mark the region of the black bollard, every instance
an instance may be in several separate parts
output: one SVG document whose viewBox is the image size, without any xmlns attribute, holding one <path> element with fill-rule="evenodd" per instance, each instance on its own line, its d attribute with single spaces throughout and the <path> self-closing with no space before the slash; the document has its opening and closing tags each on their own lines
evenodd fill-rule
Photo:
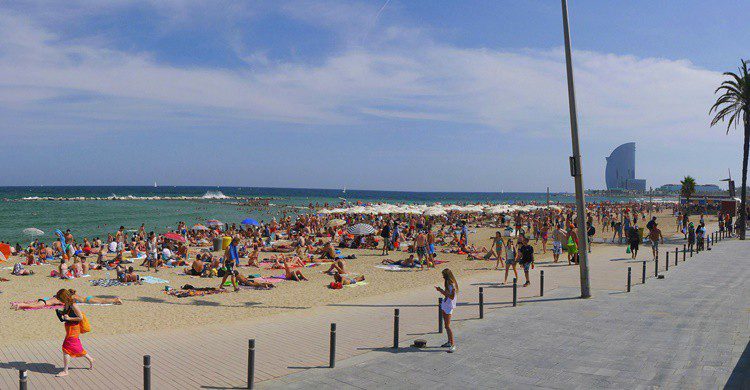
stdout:
<svg viewBox="0 0 750 390">
<path fill-rule="evenodd" d="M 400 313 L 400 309 L 396 308 L 395 310 L 394 308 L 394 325 L 393 344 L 393 349 L 398 349 L 399 343 L 399 325 Z"/>
<path fill-rule="evenodd" d="M 631 274 L 632 272 L 631 267 L 628 267 L 627 284 L 627 292 L 631 292 Z"/>
<path fill-rule="evenodd" d="M 254 368 L 255 358 L 255 339 L 250 339 L 248 345 L 248 355 L 247 378 L 247 389 L 254 389 L 254 374 L 255 366 Z"/>
<path fill-rule="evenodd" d="M 330 335 L 329 358 L 329 368 L 334 368 L 335 366 L 335 360 L 336 338 L 336 323 L 331 323 L 330 328 Z"/>
<path fill-rule="evenodd" d="M 682 252 L 683 256 L 682 255 L 683 259 L 683 263 L 684 262 L 686 261 L 686 257 L 687 249 L 686 245 L 683 245 L 683 254 Z"/>
<path fill-rule="evenodd" d="M 643 261 L 642 264 L 642 284 L 645 284 L 646 280 L 646 275 L 647 269 L 646 271 L 647 266 L 646 265 L 646 261 Z"/>
<path fill-rule="evenodd" d="M 479 318 L 482 319 L 483 319 L 484 315 L 484 298 L 483 287 L 479 287 Z"/>
<path fill-rule="evenodd" d="M 514 278 L 513 281 L 513 307 L 516 307 L 517 305 L 517 278 Z"/>
<path fill-rule="evenodd" d="M 693 256 L 693 249 L 691 246 L 690 251 L 690 258 L 694 257 Z"/>
<path fill-rule="evenodd" d="M 665 265 L 666 263 L 666 269 L 664 270 L 668 271 L 669 269 L 669 252 L 666 253 Z"/>
<path fill-rule="evenodd" d="M 438 301 L 438 305 L 437 309 L 438 315 L 438 333 L 442 334 L 443 332 L 443 319 L 441 309 L 443 298 L 439 298 Z"/>
<path fill-rule="evenodd" d="M 20 370 L 19 371 L 19 389 L 22 390 L 27 390 L 27 384 L 28 376 L 27 371 L 26 369 L 22 369 Z"/>
<path fill-rule="evenodd" d="M 540 273 L 540 296 L 544 296 L 544 270 L 541 270 Z"/>
<path fill-rule="evenodd" d="M 677 246 L 675 249 L 675 262 L 677 262 L 679 257 L 678 255 L 679 249 Z"/>
<path fill-rule="evenodd" d="M 658 258 L 657 258 L 653 261 L 655 261 L 655 277 L 658 277 L 658 272 L 659 268 L 658 263 Z"/>
<path fill-rule="evenodd" d="M 151 390 L 151 355 L 143 355 L 143 386 L 144 390 Z"/>
</svg>

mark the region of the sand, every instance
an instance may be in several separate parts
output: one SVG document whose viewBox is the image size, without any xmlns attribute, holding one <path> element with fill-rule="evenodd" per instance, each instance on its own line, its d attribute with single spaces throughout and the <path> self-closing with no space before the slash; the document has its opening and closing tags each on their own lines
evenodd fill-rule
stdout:
<svg viewBox="0 0 750 390">
<path fill-rule="evenodd" d="M 406 252 L 393 252 L 388 256 L 380 256 L 380 250 L 343 250 L 344 255 L 355 254 L 357 259 L 347 261 L 351 273 L 366 275 L 367 285 L 333 290 L 326 287 L 334 279 L 321 273 L 328 268 L 323 265 L 300 270 L 311 280 L 306 282 L 282 281 L 272 291 L 244 290 L 200 297 L 178 298 L 164 294 L 165 284 L 150 284 L 110 287 L 91 286 L 90 280 L 105 277 L 106 271 L 90 271 L 91 277 L 66 280 L 48 277 L 49 273 L 57 265 L 45 265 L 26 267 L 35 271 L 36 275 L 20 277 L 10 275 L 10 270 L 0 270 L 0 275 L 11 280 L 0 284 L 0 295 L 6 306 L 0 321 L 5 337 L 0 339 L 0 346 L 35 339 L 57 339 L 63 337 L 63 329 L 52 310 L 17 311 L 10 309 L 10 302 L 34 299 L 52 296 L 59 288 L 73 288 L 82 296 L 91 295 L 101 297 L 120 296 L 124 305 L 101 306 L 81 305 L 82 310 L 87 314 L 96 335 L 148 332 L 157 330 L 199 327 L 203 325 L 248 321 L 292 310 L 302 317 L 316 306 L 355 301 L 359 299 L 441 283 L 440 271 L 446 267 L 451 268 L 459 281 L 474 276 L 492 273 L 495 261 L 468 261 L 464 255 L 439 253 L 439 259 L 449 261 L 432 270 L 395 272 L 375 268 L 385 258 L 397 260 L 409 257 Z M 191 284 L 197 287 L 216 287 L 221 280 L 217 278 L 203 278 L 180 275 L 182 267 L 147 274 L 169 280 L 169 285 L 176 288 L 185 284 Z M 594 244 L 592 258 L 615 264 L 612 260 L 625 260 L 624 246 L 616 246 L 609 244 Z M 472 243 L 489 247 L 495 229 L 481 228 L 469 236 Z M 663 212 L 659 217 L 660 225 L 666 237 L 675 233 L 674 217 Z M 242 267 L 238 270 L 245 275 L 259 273 L 265 277 L 280 274 L 284 271 Z M 577 272 L 577 267 L 568 267 L 563 253 L 559 267 L 551 268 L 549 272 Z M 534 245 L 537 250 L 537 263 L 543 264 L 551 261 L 551 241 L 546 256 L 540 253 L 540 243 Z M 651 260 L 650 248 L 645 244 L 638 259 Z M 596 236 L 611 238 L 611 232 L 605 234 L 599 228 Z M 621 267 L 618 263 L 616 279 L 619 284 L 621 277 Z M 134 264 L 136 271 L 146 276 L 144 268 Z M 4 267 L 12 266 L 14 260 L 0 265 Z M 621 253 L 622 259 L 612 259 L 613 255 Z M 271 256 L 266 252 L 261 258 Z"/>
</svg>

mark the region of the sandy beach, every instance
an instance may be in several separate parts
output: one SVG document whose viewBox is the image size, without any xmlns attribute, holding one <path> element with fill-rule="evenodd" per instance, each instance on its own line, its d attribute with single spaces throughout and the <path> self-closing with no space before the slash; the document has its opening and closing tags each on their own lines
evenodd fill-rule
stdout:
<svg viewBox="0 0 750 390">
<path fill-rule="evenodd" d="M 306 282 L 282 281 L 272 290 L 243 290 L 199 297 L 175 298 L 164 293 L 165 284 L 149 284 L 109 287 L 92 286 L 91 280 L 105 278 L 106 271 L 90 271 L 90 277 L 65 280 L 49 277 L 49 272 L 57 266 L 43 265 L 27 267 L 35 271 L 35 275 L 18 277 L 10 274 L 10 270 L 3 269 L 2 276 L 10 280 L 0 284 L 6 309 L 0 324 L 7 332 L 0 344 L 6 345 L 25 340 L 56 339 L 62 337 L 62 328 L 56 318 L 53 310 L 45 309 L 25 311 L 10 309 L 10 302 L 31 300 L 52 296 L 59 288 L 73 288 L 82 296 L 110 297 L 117 296 L 123 299 L 124 305 L 81 305 L 94 327 L 93 334 L 133 334 L 174 329 L 199 328 L 206 325 L 229 324 L 235 321 L 246 322 L 284 312 L 292 312 L 302 317 L 316 307 L 336 303 L 351 302 L 384 294 L 438 284 L 442 267 L 451 268 L 459 281 L 475 277 L 493 275 L 502 276 L 501 272 L 492 270 L 496 261 L 470 261 L 463 255 L 440 253 L 438 259 L 448 261 L 434 269 L 396 272 L 375 268 L 385 259 L 399 260 L 408 257 L 408 253 L 395 251 L 388 256 L 380 256 L 380 250 L 341 250 L 344 255 L 355 254 L 358 258 L 347 261 L 351 273 L 366 275 L 366 284 L 335 290 L 327 288 L 333 277 L 322 273 L 328 266 L 322 265 L 301 269 L 310 280 Z M 622 269 L 626 267 L 625 246 L 595 243 L 593 247 L 592 268 L 596 262 L 604 264 L 591 282 L 594 288 L 610 288 L 622 279 Z M 177 288 L 185 284 L 191 284 L 197 287 L 216 287 L 221 279 L 184 276 L 181 267 L 163 269 L 149 275 L 168 280 L 168 285 Z M 578 273 L 577 267 L 567 266 L 564 253 L 558 264 L 551 264 L 551 241 L 546 255 L 541 254 L 540 242 L 535 244 L 537 269 L 543 267 L 551 272 Z M 490 239 L 496 229 L 480 228 L 470 235 L 470 242 L 476 245 L 489 247 Z M 658 215 L 665 238 L 675 235 L 674 219 L 668 211 Z M 242 267 L 238 270 L 245 275 L 259 273 L 264 277 L 279 275 L 284 271 Z M 637 260 L 651 260 L 650 246 L 643 245 Z M 599 229 L 595 238 L 611 238 L 611 232 L 603 232 Z M 146 275 L 145 268 L 134 264 L 139 275 Z M 614 282 L 610 283 L 607 274 L 610 269 Z M 16 258 L 1 266 L 12 266 Z M 263 253 L 261 258 L 268 258 L 270 253 Z M 524 279 L 519 266 L 519 280 Z M 707 220 L 712 232 L 712 220 Z"/>
</svg>

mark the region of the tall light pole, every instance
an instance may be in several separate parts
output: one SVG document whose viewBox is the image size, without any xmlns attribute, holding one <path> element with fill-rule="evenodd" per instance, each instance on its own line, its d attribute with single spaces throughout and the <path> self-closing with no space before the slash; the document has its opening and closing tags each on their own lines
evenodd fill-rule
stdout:
<svg viewBox="0 0 750 390">
<path fill-rule="evenodd" d="M 574 178 L 575 183 L 578 237 L 578 246 L 581 294 L 581 298 L 587 298 L 591 297 L 589 276 L 587 230 L 586 225 L 586 210 L 578 132 L 578 128 L 575 97 L 570 34 L 569 30 L 567 0 L 562 0 L 562 5 L 563 23 L 565 47 L 568 92 L 571 128 L 572 148 L 573 155 L 570 159 L 571 170 L 571 174 Z"/>
</svg>

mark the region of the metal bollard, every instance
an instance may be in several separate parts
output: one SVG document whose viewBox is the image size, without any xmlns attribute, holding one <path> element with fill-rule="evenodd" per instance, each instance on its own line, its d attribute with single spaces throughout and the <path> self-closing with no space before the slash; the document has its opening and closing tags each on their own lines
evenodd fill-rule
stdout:
<svg viewBox="0 0 750 390">
<path fill-rule="evenodd" d="M 544 270 L 541 270 L 540 273 L 540 296 L 544 296 Z"/>
<path fill-rule="evenodd" d="M 675 249 L 675 262 L 677 262 L 679 258 L 678 254 L 679 250 L 679 249 L 677 246 Z"/>
<path fill-rule="evenodd" d="M 664 270 L 668 271 L 669 269 L 669 252 L 666 253 L 665 265 L 666 263 L 666 269 Z"/>
<path fill-rule="evenodd" d="M 690 251 L 690 258 L 694 257 L 693 256 L 693 249 L 691 246 Z"/>
<path fill-rule="evenodd" d="M 439 298 L 438 301 L 438 305 L 437 309 L 438 315 L 438 333 L 442 334 L 443 332 L 443 319 L 441 309 L 443 298 Z"/>
<path fill-rule="evenodd" d="M 396 308 L 395 310 L 394 308 L 394 328 L 393 333 L 394 331 L 393 338 L 393 349 L 398 349 L 399 345 L 399 327 L 400 313 L 400 309 Z"/>
<path fill-rule="evenodd" d="M 20 370 L 19 371 L 19 389 L 22 390 L 27 390 L 27 384 L 28 376 L 27 371 L 26 369 L 22 369 Z"/>
<path fill-rule="evenodd" d="M 247 389 L 254 389 L 254 373 L 255 369 L 254 365 L 255 361 L 255 339 L 250 339 L 248 345 L 248 355 L 247 378 Z"/>
<path fill-rule="evenodd" d="M 483 287 L 479 287 L 479 318 L 483 320 L 484 314 L 484 296 Z"/>
<path fill-rule="evenodd" d="M 330 328 L 330 335 L 329 358 L 329 368 L 334 368 L 335 366 L 335 360 L 336 338 L 336 323 L 331 323 Z"/>
<path fill-rule="evenodd" d="M 627 292 L 631 292 L 631 274 L 632 272 L 631 267 L 628 267 L 627 284 Z"/>
<path fill-rule="evenodd" d="M 658 272 L 659 268 L 658 263 L 658 258 L 657 258 L 653 261 L 655 261 L 655 274 L 654 272 L 655 277 L 658 277 Z"/>
<path fill-rule="evenodd" d="M 683 245 L 683 253 L 682 251 L 683 256 L 682 256 L 683 258 L 683 262 L 687 261 L 686 260 L 687 246 L 685 245 Z"/>
<path fill-rule="evenodd" d="M 151 390 L 151 355 L 143 355 L 143 386 L 144 390 Z"/>
<path fill-rule="evenodd" d="M 643 261 L 642 264 L 642 284 L 645 284 L 646 280 L 646 275 L 647 269 L 646 271 L 647 266 L 646 265 L 646 261 Z"/>
<path fill-rule="evenodd" d="M 516 307 L 517 305 L 517 278 L 514 278 L 513 281 L 513 307 Z"/>
</svg>

